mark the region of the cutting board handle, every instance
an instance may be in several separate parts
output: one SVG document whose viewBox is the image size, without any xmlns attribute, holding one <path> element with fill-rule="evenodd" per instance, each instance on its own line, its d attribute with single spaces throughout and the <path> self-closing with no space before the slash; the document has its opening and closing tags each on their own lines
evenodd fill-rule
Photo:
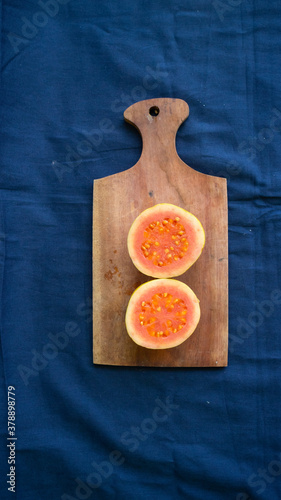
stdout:
<svg viewBox="0 0 281 500">
<path fill-rule="evenodd" d="M 175 140 L 177 131 L 181 124 L 185 121 L 189 114 L 189 106 L 184 100 L 171 98 L 157 98 L 137 102 L 126 109 L 124 113 L 124 120 L 135 126 L 139 131 L 142 137 L 143 147 L 141 158 L 147 160 L 152 160 L 157 163 L 161 163 L 164 159 L 172 161 L 173 157 L 177 156 Z"/>
</svg>

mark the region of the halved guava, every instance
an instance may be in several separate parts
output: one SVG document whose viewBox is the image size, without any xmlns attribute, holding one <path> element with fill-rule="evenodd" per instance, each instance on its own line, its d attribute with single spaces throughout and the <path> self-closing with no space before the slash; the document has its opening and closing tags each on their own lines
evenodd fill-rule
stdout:
<svg viewBox="0 0 281 500">
<path fill-rule="evenodd" d="M 199 301 L 194 292 L 185 284 L 180 281 L 172 279 L 156 279 L 145 283 L 138 287 L 131 296 L 127 309 L 125 319 L 127 331 L 132 340 L 137 344 L 146 348 L 153 349 L 164 349 L 174 347 L 179 345 L 187 339 L 194 331 L 200 319 L 200 310 Z"/>
<path fill-rule="evenodd" d="M 161 203 L 145 210 L 136 218 L 131 227 L 128 234 L 127 244 L 129 254 L 136 268 L 144 274 L 151 277 L 162 278 L 176 277 L 184 273 L 200 256 L 205 243 L 205 233 L 201 223 L 194 215 L 178 206 L 166 203 Z"/>
</svg>

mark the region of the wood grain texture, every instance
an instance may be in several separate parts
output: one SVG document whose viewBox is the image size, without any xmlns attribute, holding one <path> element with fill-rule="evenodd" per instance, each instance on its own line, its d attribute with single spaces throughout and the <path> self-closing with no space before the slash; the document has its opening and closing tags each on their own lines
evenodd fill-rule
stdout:
<svg viewBox="0 0 281 500">
<path fill-rule="evenodd" d="M 206 175 L 193 170 L 180 159 L 176 151 L 175 139 L 178 128 L 188 116 L 189 110 L 187 103 L 181 99 L 161 98 L 139 102 L 129 107 L 124 114 L 125 120 L 135 126 L 141 134 L 143 142 L 143 149 L 140 159 L 131 169 L 94 181 L 93 224 L 93 362 L 99 364 L 135 366 L 168 367 L 219 367 L 227 365 L 228 338 L 228 223 L 226 179 Z M 190 286 L 200 300 L 201 318 L 198 326 L 190 338 L 178 347 L 159 351 L 142 348 L 134 343 L 127 334 L 124 321 L 127 304 L 134 289 L 151 278 L 141 274 L 131 262 L 127 249 L 127 237 L 130 226 L 138 215 L 145 209 L 159 203 L 171 203 L 190 211 L 201 221 L 206 233 L 206 243 L 200 258 L 186 273 L 177 278 Z M 149 110 L 156 105 L 159 109 L 157 116 L 152 116 Z"/>
</svg>

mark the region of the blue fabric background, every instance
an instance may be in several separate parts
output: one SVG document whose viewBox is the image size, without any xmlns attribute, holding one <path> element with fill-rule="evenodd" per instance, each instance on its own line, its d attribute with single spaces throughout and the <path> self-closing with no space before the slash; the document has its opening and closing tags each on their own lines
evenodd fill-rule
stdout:
<svg viewBox="0 0 281 500">
<path fill-rule="evenodd" d="M 121 500 L 247 500 L 252 499 L 277 500 L 281 499 L 280 370 L 280 314 L 281 310 L 280 255 L 281 132 L 280 3 L 274 0 L 154 1 L 26 0 L 2 0 L 1 145 L 1 373 L 1 499 L 34 500 L 112 499 Z M 229 312 L 230 334 L 229 366 L 225 369 L 152 369 L 93 366 L 92 361 L 91 281 L 92 180 L 130 168 L 139 158 L 142 142 L 136 130 L 123 121 L 123 110 L 133 102 L 151 97 L 179 97 L 189 102 L 190 116 L 177 133 L 177 149 L 182 159 L 200 172 L 227 177 L 229 202 Z M 16 494 L 8 492 L 7 386 L 16 388 Z"/>
</svg>

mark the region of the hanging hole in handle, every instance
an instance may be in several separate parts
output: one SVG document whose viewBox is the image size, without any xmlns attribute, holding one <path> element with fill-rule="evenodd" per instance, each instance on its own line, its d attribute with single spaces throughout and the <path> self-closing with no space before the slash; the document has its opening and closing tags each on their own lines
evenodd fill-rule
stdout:
<svg viewBox="0 0 281 500">
<path fill-rule="evenodd" d="M 156 106 L 152 106 L 149 110 L 149 114 L 152 116 L 154 116 L 154 117 L 158 115 L 160 111 L 159 109 L 160 108 Z"/>
</svg>

